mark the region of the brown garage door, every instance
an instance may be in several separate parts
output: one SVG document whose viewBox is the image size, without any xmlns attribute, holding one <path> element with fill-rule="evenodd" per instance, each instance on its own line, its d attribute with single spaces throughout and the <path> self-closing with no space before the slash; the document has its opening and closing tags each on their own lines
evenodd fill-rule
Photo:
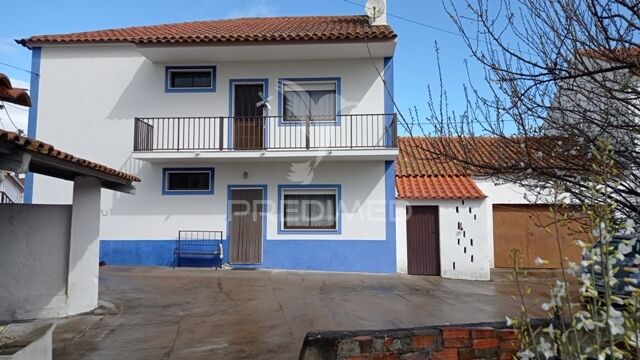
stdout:
<svg viewBox="0 0 640 360">
<path fill-rule="evenodd" d="M 407 219 L 407 241 L 408 263 L 408 273 L 412 275 L 429 275 L 440 276 L 440 270 L 439 232 L 438 219 L 438 206 L 411 206 L 406 208 L 409 216 Z"/>
<path fill-rule="evenodd" d="M 513 268 L 513 263 L 511 255 L 512 249 L 519 250 L 523 268 L 560 268 L 560 259 L 555 231 L 553 226 L 554 220 L 547 205 L 501 205 L 495 204 L 493 210 L 495 268 Z M 569 222 L 568 226 L 559 228 L 559 238 L 563 257 L 567 257 L 572 261 L 576 262 L 580 259 L 581 249 L 573 243 L 575 239 L 585 237 L 575 233 L 578 227 L 576 222 Z M 534 261 L 537 257 L 547 260 L 550 263 L 542 266 L 536 266 Z M 545 226 L 550 231 L 545 230 Z"/>
</svg>

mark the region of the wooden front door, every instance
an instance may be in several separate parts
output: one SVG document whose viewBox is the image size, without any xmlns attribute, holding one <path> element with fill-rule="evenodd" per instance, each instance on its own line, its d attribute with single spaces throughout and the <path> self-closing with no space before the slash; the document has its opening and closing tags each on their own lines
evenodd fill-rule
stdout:
<svg viewBox="0 0 640 360">
<path fill-rule="evenodd" d="M 586 234 L 577 234 L 578 223 L 574 221 L 569 221 L 566 227 L 558 226 L 559 233 L 556 237 L 554 220 L 547 205 L 509 205 L 495 204 L 493 208 L 494 242 L 495 268 L 513 268 L 513 252 L 517 252 L 520 261 L 519 266 L 523 268 L 546 268 L 555 269 L 560 268 L 561 262 L 558 246 L 558 239 L 563 256 L 574 262 L 579 262 L 581 255 L 581 249 L 572 242 L 576 239 L 586 238 Z M 536 265 L 535 261 L 536 257 L 547 260 L 549 264 Z"/>
<path fill-rule="evenodd" d="M 425 275 L 440 276 L 439 222 L 437 206 L 411 206 L 407 208 L 408 213 L 407 224 L 407 239 L 408 273 L 412 275 Z"/>
<path fill-rule="evenodd" d="M 263 189 L 231 189 L 231 204 L 230 245 L 230 261 L 234 264 L 256 264 L 262 262 L 262 235 L 263 225 L 262 221 L 263 203 Z"/>
<path fill-rule="evenodd" d="M 257 105 L 262 99 L 258 93 L 264 92 L 263 85 L 245 84 L 236 84 L 234 87 L 234 149 L 239 150 L 259 150 L 264 148 L 264 123 L 263 112 L 264 106 Z"/>
</svg>

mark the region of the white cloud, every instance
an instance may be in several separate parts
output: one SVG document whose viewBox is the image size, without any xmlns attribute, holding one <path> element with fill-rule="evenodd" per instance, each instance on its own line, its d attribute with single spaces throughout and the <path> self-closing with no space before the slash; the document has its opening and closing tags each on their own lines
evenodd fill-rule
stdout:
<svg viewBox="0 0 640 360">
<path fill-rule="evenodd" d="M 275 7 L 271 4 L 264 0 L 255 0 L 250 2 L 249 6 L 231 11 L 227 14 L 226 18 L 233 18 L 256 17 L 265 17 L 274 16 L 276 12 Z"/>
<path fill-rule="evenodd" d="M 29 108 L 5 102 L 6 110 L 0 110 L 0 128 L 11 131 L 16 131 L 16 128 L 23 130 L 26 134 L 28 122 L 28 114 Z M 10 78 L 13 87 L 28 89 L 29 87 L 29 83 L 18 79 Z M 15 123 L 15 127 L 10 120 L 10 118 Z"/>
</svg>

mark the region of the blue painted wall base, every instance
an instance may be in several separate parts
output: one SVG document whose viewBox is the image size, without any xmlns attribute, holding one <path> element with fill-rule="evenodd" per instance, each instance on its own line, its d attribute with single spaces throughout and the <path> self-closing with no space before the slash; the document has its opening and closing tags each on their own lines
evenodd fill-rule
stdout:
<svg viewBox="0 0 640 360">
<path fill-rule="evenodd" d="M 265 269 L 312 270 L 319 271 L 357 272 L 382 273 L 395 273 L 395 243 L 387 240 L 308 240 L 267 240 L 264 245 L 264 262 L 253 267 Z M 175 240 L 101 240 L 100 245 L 100 259 L 108 265 L 131 266 L 174 266 L 174 252 Z M 191 267 L 211 267 L 215 265 L 214 260 L 210 259 L 195 259 L 182 257 L 180 266 Z M 224 240 L 223 245 L 225 257 L 223 263 L 228 262 L 228 241 Z"/>
</svg>

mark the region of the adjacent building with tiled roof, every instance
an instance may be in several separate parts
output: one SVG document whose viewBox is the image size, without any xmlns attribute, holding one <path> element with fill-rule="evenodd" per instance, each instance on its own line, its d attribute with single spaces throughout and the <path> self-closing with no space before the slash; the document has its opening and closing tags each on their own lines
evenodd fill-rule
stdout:
<svg viewBox="0 0 640 360">
<path fill-rule="evenodd" d="M 23 106 L 30 107 L 31 105 L 31 99 L 26 89 L 16 88 L 13 87 L 9 78 L 4 74 L 0 72 L 0 101 L 7 102 Z"/>
<path fill-rule="evenodd" d="M 399 198 L 408 199 L 473 199 L 486 197 L 472 179 L 468 176 L 468 172 L 462 163 L 454 161 L 441 155 L 443 151 L 439 151 L 441 142 L 445 141 L 453 143 L 453 139 L 417 137 L 400 137 L 398 141 L 400 154 L 397 159 L 396 176 L 396 187 Z"/>
<path fill-rule="evenodd" d="M 7 145 L 32 153 L 42 154 L 53 159 L 59 160 L 100 172 L 106 175 L 117 177 L 130 182 L 139 182 L 142 180 L 138 177 L 89 160 L 84 159 L 60 150 L 54 147 L 53 145 L 12 132 L 0 129 L 0 141 Z"/>
<path fill-rule="evenodd" d="M 578 171 L 586 164 L 580 157 L 569 153 L 567 139 L 549 137 L 529 139 L 481 136 L 477 137 L 400 137 L 398 141 L 400 153 L 396 162 L 396 192 L 398 199 L 396 210 L 398 238 L 398 263 L 402 272 L 445 275 L 488 280 L 491 267 L 509 267 L 511 248 L 519 249 L 523 267 L 533 267 L 535 257 L 545 255 L 551 248 L 556 249 L 555 237 L 543 229 L 549 221 L 549 205 L 535 204 L 538 200 L 524 188 L 516 184 L 494 178 L 490 175 L 497 173 L 517 175 L 534 166 L 541 169 Z M 580 255 L 571 246 L 571 237 L 564 233 L 559 236 L 565 253 L 576 262 Z M 558 267 L 560 262 L 552 260 L 548 267 Z"/>
</svg>

